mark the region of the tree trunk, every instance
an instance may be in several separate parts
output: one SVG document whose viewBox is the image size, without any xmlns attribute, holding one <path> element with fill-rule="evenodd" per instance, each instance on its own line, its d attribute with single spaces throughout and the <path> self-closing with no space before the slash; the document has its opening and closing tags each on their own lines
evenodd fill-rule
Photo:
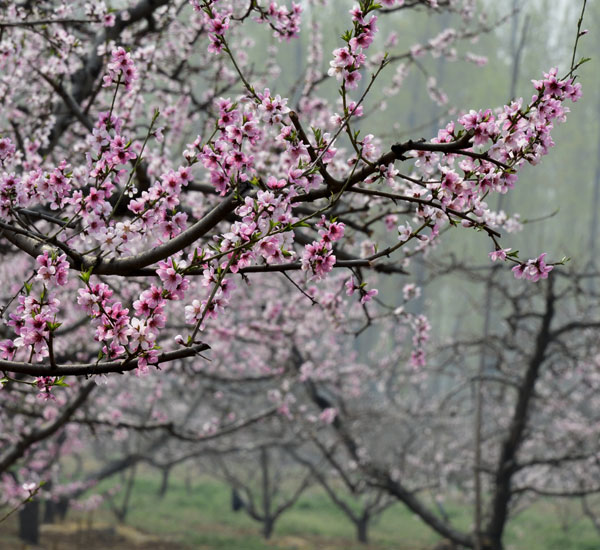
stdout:
<svg viewBox="0 0 600 550">
<path fill-rule="evenodd" d="M 19 536 L 21 540 L 29 544 L 37 545 L 39 542 L 39 500 L 35 499 L 35 500 L 25 503 L 19 512 Z"/>
<path fill-rule="evenodd" d="M 482 550 L 505 550 L 502 542 L 502 537 L 485 537 L 485 535 L 482 539 Z"/>
<path fill-rule="evenodd" d="M 274 521 L 271 512 L 271 491 L 269 477 L 269 455 L 266 448 L 262 447 L 260 453 L 261 478 L 262 484 L 263 516 L 264 519 L 263 524 L 263 535 L 265 539 L 269 539 L 272 533 Z"/>
<path fill-rule="evenodd" d="M 116 511 L 117 519 L 119 523 L 125 523 L 126 518 L 129 511 L 129 509 L 133 487 L 135 481 L 137 464 L 134 464 L 131 468 L 129 474 L 121 508 Z"/>
<path fill-rule="evenodd" d="M 64 521 L 68 511 L 70 502 L 69 498 L 65 497 L 61 497 L 56 505 L 56 511 L 61 521 Z"/>
<path fill-rule="evenodd" d="M 535 339 L 535 346 L 529 359 L 527 367 L 519 386 L 518 396 L 513 411 L 508 433 L 504 439 L 494 477 L 493 495 L 490 504 L 490 517 L 486 528 L 484 532 L 485 538 L 482 543 L 482 550 L 502 550 L 502 537 L 509 514 L 509 507 L 512 497 L 512 485 L 513 477 L 516 472 L 517 454 L 523 442 L 525 431 L 537 381 L 543 364 L 546 358 L 551 340 L 550 327 L 555 314 L 555 301 L 556 297 L 553 290 L 553 278 L 549 277 L 547 284 L 545 311 Z"/>
<path fill-rule="evenodd" d="M 264 538 L 268 540 L 271 538 L 273 531 L 274 526 L 274 522 L 272 518 L 265 518 L 263 522 L 263 528 L 262 530 Z"/>
<path fill-rule="evenodd" d="M 159 499 L 163 499 L 168 489 L 170 473 L 170 468 L 166 468 L 162 470 L 162 476 L 161 485 L 158 492 L 158 497 Z"/>
<path fill-rule="evenodd" d="M 188 469 L 186 472 L 185 479 L 185 484 L 186 492 L 189 496 L 193 493 L 193 489 L 192 476 Z"/>
<path fill-rule="evenodd" d="M 243 500 L 235 488 L 233 488 L 231 494 L 231 507 L 232 511 L 237 512 L 244 508 L 244 502 Z"/>
<path fill-rule="evenodd" d="M 57 508 L 57 504 L 54 500 L 50 499 L 45 501 L 44 512 L 42 523 L 47 524 L 51 524 L 55 523 L 56 519 Z"/>
<path fill-rule="evenodd" d="M 362 517 L 355 523 L 357 532 L 357 539 L 359 543 L 368 544 L 368 525 L 369 517 Z"/>
</svg>

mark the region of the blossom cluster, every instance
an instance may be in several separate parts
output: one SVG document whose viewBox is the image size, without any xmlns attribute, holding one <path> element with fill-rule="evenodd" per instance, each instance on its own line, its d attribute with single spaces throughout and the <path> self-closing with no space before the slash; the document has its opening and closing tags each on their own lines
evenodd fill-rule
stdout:
<svg viewBox="0 0 600 550">
<path fill-rule="evenodd" d="M 90 316 L 95 327 L 95 340 L 102 343 L 102 353 L 109 358 L 116 358 L 126 353 L 130 358 L 138 357 L 137 374 L 145 374 L 149 364 L 157 363 L 158 349 L 156 343 L 160 330 L 166 326 L 165 306 L 168 300 L 178 299 L 187 287 L 187 280 L 171 273 L 172 262 L 161 262 L 157 273 L 165 285 L 165 289 L 153 285 L 140 293 L 139 298 L 132 302 L 136 317 L 130 317 L 128 308 L 124 308 L 121 302 L 112 299 L 113 291 L 104 283 L 93 284 L 88 281 L 85 288 L 79 289 L 77 303 Z"/>
<path fill-rule="evenodd" d="M 209 172 L 211 182 L 222 197 L 234 186 L 246 183 L 255 176 L 254 157 L 244 152 L 244 145 L 248 144 L 251 146 L 257 143 L 262 134 L 258 127 L 258 121 L 253 107 L 244 108 L 235 104 L 229 99 L 219 98 L 216 102 L 219 112 L 218 125 L 219 137 L 211 143 L 201 147 L 200 137 L 192 144 L 188 145 L 189 153 L 185 155 L 193 162 L 200 161 Z M 191 157 L 193 149 L 196 149 L 195 158 Z"/>
<path fill-rule="evenodd" d="M 37 362 L 41 362 L 45 358 L 49 356 L 48 342 L 50 334 L 49 323 L 53 323 L 59 310 L 59 301 L 51 295 L 38 297 L 20 295 L 18 299 L 19 303 L 14 313 L 10 313 L 10 318 L 7 324 L 12 327 L 14 332 L 17 336 L 12 343 L 16 352 L 20 348 L 29 349 Z M 10 341 L 5 341 L 5 353 L 12 351 Z"/>
<path fill-rule="evenodd" d="M 212 53 L 218 53 L 222 51 L 224 46 L 223 36 L 230 26 L 230 22 L 231 12 L 229 8 L 225 8 L 220 11 L 215 7 L 219 0 L 190 0 L 190 3 L 195 11 L 201 14 L 203 24 L 209 32 L 209 42 L 208 51 Z"/>
<path fill-rule="evenodd" d="M 361 78 L 360 68 L 365 64 L 366 56 L 364 52 L 367 50 L 373 41 L 377 28 L 376 24 L 377 18 L 374 14 L 367 18 L 368 11 L 364 12 L 358 4 L 350 10 L 354 24 L 354 28 L 351 35 L 347 35 L 347 46 L 333 50 L 334 59 L 330 61 L 330 67 L 328 71 L 329 76 L 335 76 L 337 80 L 342 82 L 346 89 L 356 89 Z"/>
<path fill-rule="evenodd" d="M 458 212 L 465 227 L 486 225 L 493 228 L 503 219 L 507 229 L 512 220 L 495 215 L 484 202 L 484 198 L 490 191 L 505 193 L 514 186 L 517 179 L 517 170 L 526 163 L 537 164 L 553 144 L 551 133 L 555 122 L 563 122 L 569 110 L 563 103 L 567 98 L 575 102 L 581 95 L 581 87 L 570 79 L 558 80 L 556 68 L 544 74 L 544 79 L 534 82 L 536 93 L 529 104 L 524 106 L 522 100 L 515 101 L 496 112 L 489 109 L 477 111 L 472 110 L 457 119 L 463 130 L 452 122 L 438 132 L 432 143 L 452 143 L 463 137 L 466 131 L 473 144 L 452 154 L 416 150 L 410 153 L 415 159 L 415 168 L 427 183 L 426 192 L 421 185 L 408 186 L 408 195 L 422 202 L 416 210 L 416 217 L 425 222 L 435 222 L 433 234 L 426 239 L 432 243 L 439 230 L 439 224 L 447 217 L 452 217 L 451 212 Z M 545 278 L 552 267 L 546 265 L 542 257 L 519 265 L 513 270 L 516 276 L 534 280 Z M 414 233 L 408 221 L 398 227 L 399 239 L 402 243 L 415 236 L 421 241 L 418 246 L 422 248 L 426 241 L 422 236 Z M 501 249 L 490 254 L 491 260 L 506 259 L 506 252 Z M 441 173 L 441 178 L 437 181 L 431 177 L 436 173 Z"/>
<path fill-rule="evenodd" d="M 255 19 L 259 22 L 267 22 L 273 30 L 273 35 L 281 41 L 284 39 L 288 41 L 293 38 L 297 37 L 300 30 L 302 7 L 300 3 L 292 2 L 290 9 L 284 5 L 279 6 L 277 2 L 271 1 L 266 9 L 260 11 L 260 15 Z"/>
<path fill-rule="evenodd" d="M 103 26 L 108 27 L 113 27 L 116 21 L 116 17 L 114 12 L 108 10 L 105 2 L 96 0 L 94 3 L 89 2 L 84 5 L 84 9 L 86 16 L 92 18 L 96 18 L 102 22 Z"/>
<path fill-rule="evenodd" d="M 344 224 L 340 222 L 332 222 L 322 217 L 321 221 L 317 224 L 320 228 L 319 233 L 320 239 L 306 245 L 301 260 L 301 266 L 303 271 L 308 271 L 312 273 L 311 279 L 315 280 L 319 280 L 325 277 L 333 268 L 336 262 L 336 258 L 333 249 L 333 242 L 340 240 L 344 234 Z"/>
<path fill-rule="evenodd" d="M 366 290 L 366 283 L 357 284 L 353 276 L 345 282 L 346 294 L 348 296 L 352 296 L 358 289 L 360 296 L 360 303 L 364 304 L 372 300 L 372 298 L 378 295 L 378 289 L 372 289 Z"/>
<path fill-rule="evenodd" d="M 545 263 L 545 259 L 546 253 L 542 253 L 538 258 L 529 260 L 525 263 L 521 263 L 512 268 L 515 278 L 519 279 L 523 278 L 535 282 L 539 281 L 541 279 L 547 279 L 548 273 L 552 271 L 554 267 Z"/>
<path fill-rule="evenodd" d="M 125 352 L 125 347 L 128 343 L 131 332 L 130 324 L 129 309 L 123 307 L 121 302 L 112 300 L 113 290 L 105 283 L 87 284 L 86 288 L 78 290 L 77 304 L 93 319 L 92 323 L 96 328 L 94 340 L 105 343 L 101 351 L 109 358 L 117 357 Z"/>
<path fill-rule="evenodd" d="M 40 265 L 37 270 L 36 279 L 41 281 L 48 286 L 63 286 L 67 284 L 68 277 L 69 265 L 66 259 L 66 253 L 59 256 L 52 257 L 47 250 L 36 258 L 36 263 Z"/>
<path fill-rule="evenodd" d="M 412 367 L 416 369 L 425 366 L 426 361 L 425 346 L 429 339 L 431 327 L 427 319 L 424 315 L 418 315 L 411 318 L 411 322 L 413 330 L 413 351 L 411 352 L 410 363 Z"/>
<path fill-rule="evenodd" d="M 68 204 L 72 189 L 72 176 L 70 168 L 66 161 L 62 161 L 52 172 L 44 172 L 40 167 L 23 174 L 5 173 L 0 175 L 0 214 L 6 219 L 11 219 L 14 215 L 12 208 L 26 207 L 40 203 L 48 202 L 51 209 L 56 210 Z"/>
<path fill-rule="evenodd" d="M 47 250 L 42 254 L 37 256 L 36 263 L 38 265 L 34 279 L 42 283 L 43 287 L 39 293 L 35 292 L 32 284 L 25 283 L 26 294 L 19 294 L 17 298 L 18 304 L 14 312 L 9 314 L 8 326 L 12 327 L 17 338 L 13 340 L 7 339 L 0 342 L 0 357 L 4 359 L 12 359 L 20 349 L 27 349 L 32 357 L 39 362 L 50 355 L 51 334 L 59 325 L 56 321 L 56 317 L 59 311 L 60 302 L 54 292 L 55 287 L 67 285 L 69 267 L 65 254 L 59 256 L 51 255 Z M 44 387 L 51 387 L 47 383 Z"/>
<path fill-rule="evenodd" d="M 131 90 L 133 86 L 133 82 L 138 78 L 137 70 L 129 52 L 122 47 L 118 47 L 111 52 L 111 61 L 107 67 L 108 73 L 103 78 L 103 86 L 106 87 L 110 86 L 114 83 L 119 82 L 124 84 L 127 91 Z"/>
<path fill-rule="evenodd" d="M 10 138 L 0 138 L 0 161 L 3 161 L 15 154 L 16 149 Z"/>
</svg>

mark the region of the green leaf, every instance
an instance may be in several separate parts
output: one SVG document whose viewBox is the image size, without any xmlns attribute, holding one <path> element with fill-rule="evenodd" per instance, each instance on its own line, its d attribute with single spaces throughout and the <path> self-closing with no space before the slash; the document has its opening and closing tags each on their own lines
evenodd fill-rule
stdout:
<svg viewBox="0 0 600 550">
<path fill-rule="evenodd" d="M 54 382 L 53 385 L 53 386 L 64 387 L 70 387 L 70 385 L 64 381 L 65 377 L 64 376 Z"/>
<path fill-rule="evenodd" d="M 86 271 L 80 273 L 79 277 L 86 285 L 88 284 L 93 270 L 93 266 Z"/>
</svg>

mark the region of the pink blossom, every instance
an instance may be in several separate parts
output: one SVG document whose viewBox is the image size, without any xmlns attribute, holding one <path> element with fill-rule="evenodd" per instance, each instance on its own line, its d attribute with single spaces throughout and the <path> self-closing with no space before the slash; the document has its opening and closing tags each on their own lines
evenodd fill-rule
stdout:
<svg viewBox="0 0 600 550">
<path fill-rule="evenodd" d="M 346 290 L 346 294 L 351 297 L 354 293 L 359 287 L 357 286 L 353 277 L 351 277 L 345 284 Z"/>
<path fill-rule="evenodd" d="M 0 138 L 0 161 L 3 161 L 15 154 L 16 149 L 15 145 L 11 141 L 9 138 Z"/>
<path fill-rule="evenodd" d="M 48 285 L 52 285 L 65 286 L 67 283 L 69 267 L 65 253 L 57 257 L 51 257 L 47 250 L 41 255 L 37 256 L 36 261 L 40 266 L 37 271 L 36 279 L 42 281 Z"/>
<path fill-rule="evenodd" d="M 524 278 L 533 282 L 536 282 L 541 279 L 548 279 L 548 273 L 554 269 L 554 266 L 545 264 L 545 259 L 546 253 L 542 253 L 537 259 L 531 259 L 524 263 L 519 264 L 512 268 L 515 278 L 519 279 Z"/>
<path fill-rule="evenodd" d="M 125 89 L 128 91 L 132 90 L 133 83 L 137 78 L 137 71 L 129 53 L 122 47 L 118 47 L 111 52 L 111 61 L 107 66 L 108 74 L 103 77 L 103 87 L 109 86 L 113 83 L 120 81 L 125 85 Z"/>
<path fill-rule="evenodd" d="M 372 300 L 372 298 L 378 295 L 378 290 L 376 289 L 365 290 L 361 288 L 361 292 L 362 296 L 361 295 L 360 303 L 363 304 Z"/>
<path fill-rule="evenodd" d="M 492 261 L 502 260 L 502 261 L 506 259 L 506 256 L 508 252 L 510 252 L 511 248 L 508 248 L 504 249 L 500 249 L 490 252 L 488 255 Z"/>
<path fill-rule="evenodd" d="M 325 409 L 320 413 L 319 418 L 320 421 L 326 424 L 332 424 L 336 417 L 338 413 L 337 409 L 330 407 Z"/>
</svg>

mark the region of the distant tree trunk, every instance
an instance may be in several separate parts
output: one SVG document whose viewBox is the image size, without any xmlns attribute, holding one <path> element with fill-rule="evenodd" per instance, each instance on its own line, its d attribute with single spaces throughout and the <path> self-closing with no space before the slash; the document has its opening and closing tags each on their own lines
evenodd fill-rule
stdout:
<svg viewBox="0 0 600 550">
<path fill-rule="evenodd" d="M 133 487 L 135 481 L 136 473 L 136 468 L 137 464 L 135 464 L 131 467 L 127 481 L 125 490 L 125 494 L 123 498 L 122 507 L 115 509 L 115 514 L 119 523 L 124 523 L 126 519 L 129 509 Z"/>
<path fill-rule="evenodd" d="M 51 524 L 55 522 L 56 510 L 56 502 L 51 498 L 45 501 L 44 509 L 44 513 L 42 523 Z M 52 481 L 49 481 L 46 485 L 46 490 L 50 491 L 52 487 Z"/>
<path fill-rule="evenodd" d="M 363 516 L 355 523 L 357 531 L 357 539 L 360 543 L 367 544 L 368 542 L 368 530 L 369 516 Z"/>
<path fill-rule="evenodd" d="M 158 492 L 158 498 L 163 499 L 168 489 L 171 467 L 162 469 L 162 474 L 161 485 Z"/>
<path fill-rule="evenodd" d="M 244 502 L 243 500 L 236 489 L 234 488 L 231 493 L 231 505 L 232 511 L 237 512 L 244 508 Z"/>
<path fill-rule="evenodd" d="M 516 466 L 519 450 L 523 442 L 537 382 L 552 339 L 550 328 L 555 315 L 555 304 L 556 296 L 553 289 L 553 277 L 548 277 L 545 308 L 526 369 L 519 384 L 518 393 L 507 434 L 504 438 L 493 479 L 492 494 L 490 505 L 490 515 L 487 526 L 481 537 L 481 550 L 503 550 L 502 538 L 509 515 L 509 505 L 513 495 L 512 488 L 513 478 L 517 470 Z"/>
<path fill-rule="evenodd" d="M 37 545 L 39 542 L 39 512 L 40 507 L 38 498 L 26 503 L 19 512 L 19 536 L 21 540 L 29 544 Z"/>
<path fill-rule="evenodd" d="M 69 506 L 70 499 L 64 496 L 57 499 L 50 499 L 45 501 L 43 518 L 42 523 L 47 524 L 54 524 L 57 520 L 62 521 L 65 519 Z M 46 486 L 48 490 L 51 488 L 51 481 Z"/>
<path fill-rule="evenodd" d="M 268 540 L 271 538 L 273 532 L 274 526 L 274 522 L 272 518 L 270 517 L 265 517 L 263 523 L 263 528 L 262 530 L 264 538 Z"/>
<path fill-rule="evenodd" d="M 62 522 L 65 518 L 67 514 L 69 507 L 70 503 L 70 499 L 66 497 L 61 497 L 57 503 L 56 504 L 56 511 L 59 516 L 59 517 Z"/>
<path fill-rule="evenodd" d="M 190 473 L 188 469 L 186 472 L 185 479 L 186 494 L 191 495 L 193 491 L 192 478 L 191 474 Z"/>
<path fill-rule="evenodd" d="M 55 523 L 56 519 L 57 508 L 57 504 L 54 500 L 50 499 L 45 501 L 44 512 L 42 523 L 51 524 Z"/>
<path fill-rule="evenodd" d="M 269 477 L 269 455 L 267 449 L 263 447 L 260 452 L 260 460 L 262 484 L 263 514 L 263 535 L 266 540 L 270 538 L 273 530 L 274 522 L 271 512 L 271 499 Z"/>
</svg>

